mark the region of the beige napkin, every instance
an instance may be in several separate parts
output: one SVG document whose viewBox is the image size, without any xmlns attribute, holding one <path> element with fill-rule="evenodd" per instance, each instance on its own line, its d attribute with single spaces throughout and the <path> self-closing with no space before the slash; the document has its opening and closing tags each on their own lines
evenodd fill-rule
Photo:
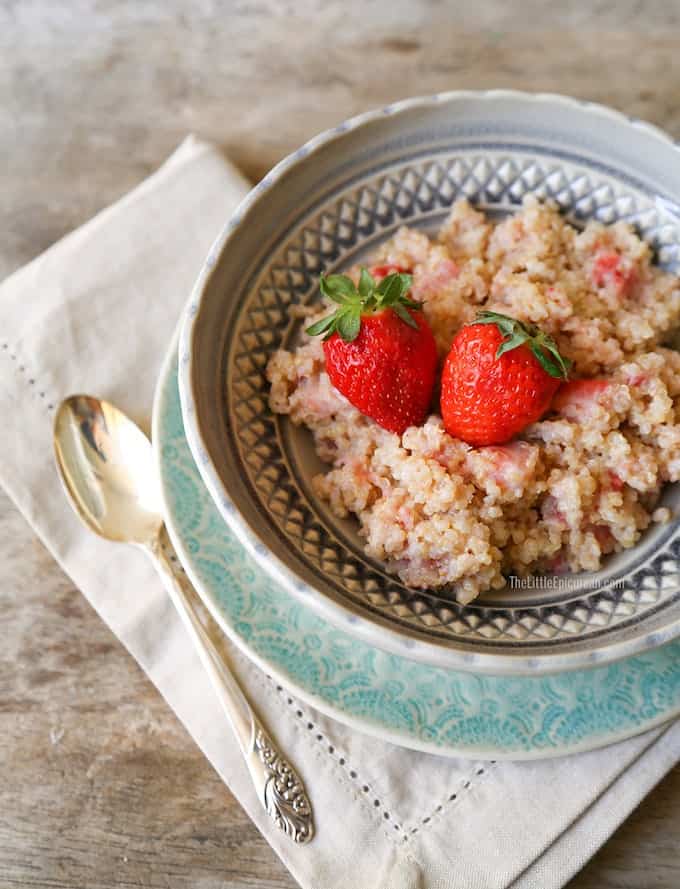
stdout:
<svg viewBox="0 0 680 889">
<path fill-rule="evenodd" d="M 202 259 L 248 183 L 213 147 L 189 137 L 161 169 L 132 192 L 0 285 L 0 413 L 12 421 L 0 461 L 0 481 L 58 561 L 147 673 L 292 873 L 307 889 L 548 889 L 564 885 L 680 756 L 680 724 L 654 731 L 603 751 L 534 764 L 484 763 L 444 759 L 407 751 L 360 735 L 293 700 L 225 643 L 248 694 L 302 774 L 316 811 L 317 839 L 309 846 L 297 847 L 271 827 L 254 794 L 234 740 L 201 667 L 151 565 L 135 549 L 103 543 L 82 528 L 65 502 L 52 463 L 51 426 L 55 404 L 72 391 L 87 391 L 112 399 L 148 429 L 155 381 L 175 325 Z"/>
</svg>

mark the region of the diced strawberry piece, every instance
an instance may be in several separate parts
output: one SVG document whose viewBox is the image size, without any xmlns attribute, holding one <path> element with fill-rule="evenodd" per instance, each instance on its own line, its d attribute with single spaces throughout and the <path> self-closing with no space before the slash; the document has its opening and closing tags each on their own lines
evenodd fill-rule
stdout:
<svg viewBox="0 0 680 889">
<path fill-rule="evenodd" d="M 298 385 L 292 397 L 293 403 L 304 405 L 305 412 L 319 420 L 330 418 L 342 408 L 342 400 L 338 398 L 338 393 L 331 385 L 327 375 L 318 375 L 312 378 L 302 375 L 298 378 Z"/>
<path fill-rule="evenodd" d="M 611 470 L 608 470 L 609 487 L 616 491 L 621 491 L 624 487 L 625 484 L 621 477 Z"/>
<path fill-rule="evenodd" d="M 493 475 L 501 487 L 512 488 L 523 486 L 532 475 L 535 467 L 535 447 L 525 442 L 514 442 L 509 444 L 496 446 L 489 446 L 485 452 L 493 454 L 494 468 Z"/>
<path fill-rule="evenodd" d="M 543 502 L 541 509 L 541 513 L 545 521 L 567 528 L 568 523 L 565 515 L 559 507 L 559 502 L 555 496 L 548 495 Z"/>
<path fill-rule="evenodd" d="M 570 381 L 562 385 L 553 399 L 552 407 L 555 411 L 569 419 L 581 420 L 591 415 L 611 386 L 609 380 L 598 378 L 590 378 Z"/>
<path fill-rule="evenodd" d="M 466 453 L 463 464 L 458 471 L 463 477 L 471 480 L 486 490 L 498 489 L 503 496 L 516 499 L 520 498 L 535 475 L 539 448 L 526 442 L 519 441 L 504 445 L 488 445 L 471 449 Z"/>
<path fill-rule="evenodd" d="M 384 265 L 375 266 L 370 269 L 370 273 L 375 280 L 379 281 L 391 274 L 406 273 L 410 272 L 409 268 L 396 264 L 386 264 Z"/>
<path fill-rule="evenodd" d="M 605 253 L 601 254 L 596 258 L 592 273 L 593 282 L 596 286 L 601 287 L 605 286 L 609 281 L 610 277 L 618 272 L 620 263 L 620 254 L 615 253 Z"/>
<path fill-rule="evenodd" d="M 454 441 L 447 437 L 447 439 L 440 443 L 436 449 L 428 452 L 427 456 L 438 463 L 443 467 L 450 470 L 457 469 L 464 469 L 460 465 L 460 453 Z"/>
<path fill-rule="evenodd" d="M 552 572 L 557 575 L 561 575 L 567 573 L 569 570 L 569 564 L 564 553 L 561 551 L 546 563 L 546 570 Z"/>
<path fill-rule="evenodd" d="M 459 277 L 460 269 L 457 263 L 450 259 L 445 259 L 439 262 L 434 271 L 437 277 L 442 283 L 446 283 L 452 279 Z"/>
<path fill-rule="evenodd" d="M 416 297 L 421 299 L 438 294 L 454 279 L 458 277 L 460 270 L 458 265 L 452 259 L 444 259 L 437 262 L 430 267 L 420 267 L 415 277 L 413 290 Z"/>
<path fill-rule="evenodd" d="M 594 525 L 589 528 L 595 537 L 602 551 L 609 552 L 613 549 L 615 543 L 615 539 L 608 525 Z"/>
<path fill-rule="evenodd" d="M 627 266 L 620 254 L 614 251 L 601 253 L 596 257 L 592 272 L 592 280 L 597 288 L 612 287 L 618 296 L 622 296 L 628 293 L 637 279 L 637 273 L 634 267 Z"/>
</svg>

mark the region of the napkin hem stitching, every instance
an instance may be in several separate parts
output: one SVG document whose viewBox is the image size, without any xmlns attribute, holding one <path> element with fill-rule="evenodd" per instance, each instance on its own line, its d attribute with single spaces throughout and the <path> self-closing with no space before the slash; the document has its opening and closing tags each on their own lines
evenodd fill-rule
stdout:
<svg viewBox="0 0 680 889">
<path fill-rule="evenodd" d="M 456 790 L 450 793 L 428 814 L 423 817 L 418 817 L 418 824 L 410 829 L 407 821 L 392 821 L 396 831 L 401 831 L 401 842 L 406 843 L 416 834 L 420 833 L 432 823 L 436 823 L 440 814 L 458 800 L 477 783 L 476 779 L 488 773 L 497 765 L 495 760 L 483 765 L 476 764 L 466 776 L 462 777 L 456 786 Z M 295 708 L 294 715 L 301 722 L 307 722 L 306 728 L 310 731 L 314 730 L 314 725 L 305 714 L 300 703 L 283 686 L 275 683 L 271 677 L 267 677 L 279 695 L 289 707 Z M 348 776 L 354 782 L 358 782 L 359 778 L 355 768 L 342 756 L 335 760 L 335 746 L 327 742 L 326 755 L 343 768 L 349 768 Z M 374 804 L 375 812 L 383 812 L 383 818 L 387 821 L 392 819 L 390 812 L 376 797 Z M 363 783 L 360 788 L 363 793 L 368 793 L 371 789 L 370 785 Z M 321 746 L 324 742 L 324 736 L 317 733 L 316 742 Z M 357 800 L 363 803 L 363 798 L 357 795 Z"/>
<path fill-rule="evenodd" d="M 481 779 L 483 775 L 488 775 L 497 765 L 497 761 L 491 761 L 484 765 L 478 765 L 474 767 L 474 774 L 468 776 L 461 779 L 457 786 L 457 790 L 453 792 L 432 810 L 429 815 L 421 819 L 419 824 L 409 830 L 403 837 L 404 841 L 411 841 L 416 834 L 424 832 L 424 828 L 434 826 L 446 814 L 446 810 L 453 808 L 453 804 L 459 804 L 459 801 L 467 795 L 473 786 L 481 783 L 474 778 Z"/>
<path fill-rule="evenodd" d="M 33 375 L 29 376 L 29 371 L 26 366 L 26 362 L 18 363 L 20 360 L 17 349 L 6 340 L 0 343 L 0 353 L 3 353 L 11 362 L 15 364 L 15 372 L 26 379 L 26 384 L 32 387 L 36 386 L 37 380 L 37 375 Z M 45 402 L 45 408 L 47 412 L 51 412 L 55 406 L 53 401 L 46 401 L 47 397 L 47 392 L 42 388 L 38 388 L 34 390 L 38 393 L 38 397 Z"/>
</svg>

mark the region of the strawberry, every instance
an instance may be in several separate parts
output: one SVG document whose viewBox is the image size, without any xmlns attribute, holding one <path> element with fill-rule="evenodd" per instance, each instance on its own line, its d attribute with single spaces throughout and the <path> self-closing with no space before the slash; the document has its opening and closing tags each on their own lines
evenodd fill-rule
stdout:
<svg viewBox="0 0 680 889">
<path fill-rule="evenodd" d="M 473 445 L 504 444 L 546 412 L 559 385 L 568 376 L 568 362 L 560 354 L 553 340 L 533 325 L 527 325 L 502 314 L 487 311 L 481 313 L 475 321 L 463 327 L 455 337 L 443 368 L 441 387 L 441 411 L 445 427 L 451 435 Z"/>
<path fill-rule="evenodd" d="M 614 250 L 597 253 L 592 271 L 592 281 L 597 288 L 604 288 L 609 287 L 613 289 L 617 296 L 626 296 L 637 281 L 637 271 L 631 263 Z"/>
<path fill-rule="evenodd" d="M 343 275 L 320 276 L 320 292 L 339 305 L 336 311 L 310 326 L 306 332 L 312 336 L 324 334 L 323 348 L 326 360 L 326 369 L 333 386 L 349 400 L 351 404 L 386 430 L 400 434 L 408 427 L 423 423 L 430 405 L 435 379 L 437 360 L 435 341 L 429 325 L 418 305 L 407 297 L 411 284 L 411 276 L 399 272 L 387 274 L 378 284 L 366 268 L 362 268 L 358 286 L 348 277 Z"/>
<path fill-rule="evenodd" d="M 625 483 L 621 477 L 618 474 L 611 470 L 607 470 L 607 475 L 609 483 L 608 487 L 615 491 L 619 492 L 623 490 Z"/>
<path fill-rule="evenodd" d="M 613 387 L 611 382 L 602 378 L 573 379 L 561 387 L 554 400 L 552 406 L 553 410 L 570 420 L 578 422 L 582 422 L 593 418 L 601 404 Z"/>
<path fill-rule="evenodd" d="M 379 281 L 391 274 L 398 273 L 409 273 L 410 269 L 400 265 L 394 264 L 384 264 L 386 265 L 373 266 L 370 270 L 371 276 L 377 281 Z"/>
</svg>

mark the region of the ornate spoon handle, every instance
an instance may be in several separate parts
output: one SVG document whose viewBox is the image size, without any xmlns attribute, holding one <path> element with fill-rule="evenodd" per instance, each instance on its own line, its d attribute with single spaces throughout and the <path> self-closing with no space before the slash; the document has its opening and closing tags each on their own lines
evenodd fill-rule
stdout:
<svg viewBox="0 0 680 889">
<path fill-rule="evenodd" d="M 310 802 L 302 781 L 267 733 L 253 711 L 238 683 L 220 656 L 178 580 L 158 539 L 154 539 L 147 547 L 170 596 L 190 634 L 219 699 L 236 735 L 260 801 L 274 823 L 294 841 L 301 844 L 309 842 L 314 834 L 313 815 Z"/>
<path fill-rule="evenodd" d="M 253 745 L 247 760 L 252 779 L 267 812 L 281 830 L 298 843 L 307 843 L 312 837 L 314 832 L 311 806 L 303 784 L 296 772 L 277 747 L 255 717 Z"/>
</svg>

